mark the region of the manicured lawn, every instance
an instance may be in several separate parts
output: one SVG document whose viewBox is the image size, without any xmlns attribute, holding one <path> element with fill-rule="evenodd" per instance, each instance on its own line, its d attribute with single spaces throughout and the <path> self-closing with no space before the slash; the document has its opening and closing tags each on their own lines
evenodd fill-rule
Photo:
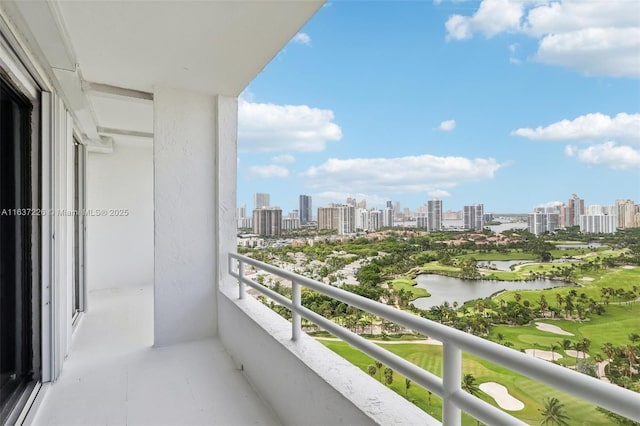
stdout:
<svg viewBox="0 0 640 426">
<path fill-rule="evenodd" d="M 398 292 L 402 289 L 406 292 L 412 292 L 413 296 L 411 300 L 421 297 L 429 297 L 430 293 L 426 289 L 422 288 L 416 287 L 417 282 L 413 279 L 406 277 L 401 277 L 391 281 L 390 284 L 395 292 Z"/>
<path fill-rule="evenodd" d="M 566 320 L 555 320 L 547 319 L 535 321 L 557 326 L 566 331 L 574 334 L 574 336 L 561 335 L 543 331 L 536 328 L 535 324 L 520 327 L 496 326 L 491 330 L 490 336 L 491 340 L 497 340 L 498 334 L 503 334 L 504 340 L 512 343 L 514 349 L 526 349 L 533 348 L 535 343 L 537 349 L 550 350 L 550 344 L 557 344 L 566 338 L 574 343 L 584 338 L 588 338 L 591 342 L 589 353 L 592 357 L 597 353 L 603 354 L 601 348 L 603 344 L 608 342 L 616 346 L 629 344 L 628 335 L 635 330 L 640 330 L 640 303 L 636 302 L 631 309 L 625 305 L 609 305 L 606 312 L 602 316 L 594 315 L 590 320 L 581 322 Z M 555 350 L 565 358 L 561 363 L 571 365 L 575 364 L 575 358 L 568 357 L 561 348 Z"/>
<path fill-rule="evenodd" d="M 640 267 L 637 266 L 631 269 L 619 268 L 594 270 L 578 274 L 580 287 L 562 287 L 546 290 L 520 291 L 512 291 L 504 293 L 496 297 L 496 300 L 504 299 L 508 301 L 514 299 L 514 294 L 519 293 L 523 300 L 529 300 L 533 305 L 537 306 L 541 294 L 544 294 L 548 303 L 552 306 L 556 306 L 556 294 L 566 296 L 572 289 L 577 291 L 578 295 L 585 293 L 588 298 L 592 298 L 597 301 L 601 301 L 601 288 L 608 287 L 616 289 L 621 288 L 627 290 L 631 290 L 633 286 L 640 286 Z M 539 264 L 523 266 L 518 272 L 526 272 L 535 271 L 540 272 L 551 267 L 549 264 L 543 265 L 543 269 L 538 268 Z M 618 299 L 611 299 L 610 302 L 618 302 Z M 581 278 L 588 278 L 585 280 Z"/>
<path fill-rule="evenodd" d="M 534 254 L 533 254 L 515 250 L 506 253 L 496 252 L 483 253 L 477 252 L 458 257 L 461 258 L 467 258 L 472 257 L 479 261 L 499 261 L 522 260 L 534 260 L 538 257 Z"/>
<path fill-rule="evenodd" d="M 523 402 L 526 406 L 523 410 L 510 413 L 526 422 L 532 424 L 539 424 L 541 420 L 538 409 L 542 407 L 542 400 L 548 396 L 555 396 L 563 403 L 570 416 L 570 424 L 583 425 L 606 425 L 610 423 L 606 417 L 597 411 L 595 407 L 572 396 L 564 394 L 549 387 L 476 357 L 465 353 L 463 357 L 463 374 L 471 373 L 475 376 L 477 384 L 490 381 L 495 381 L 507 387 L 511 395 Z M 440 375 L 442 367 L 442 348 L 438 346 L 410 343 L 405 344 L 381 345 L 390 351 L 435 374 Z M 407 395 L 408 399 L 437 419 L 441 420 L 441 400 L 433 394 L 431 398 L 431 405 L 428 404 L 428 394 L 426 390 L 412 383 Z M 366 372 L 368 366 L 374 363 L 372 359 L 343 342 L 331 341 L 322 341 L 322 343 Z M 405 396 L 405 378 L 394 371 L 394 381 L 390 387 L 401 395 Z M 464 414 L 463 425 L 475 425 L 476 421 Z M 482 399 L 497 406 L 492 398 L 482 392 Z M 384 374 L 376 374 L 373 378 L 384 380 Z"/>
</svg>

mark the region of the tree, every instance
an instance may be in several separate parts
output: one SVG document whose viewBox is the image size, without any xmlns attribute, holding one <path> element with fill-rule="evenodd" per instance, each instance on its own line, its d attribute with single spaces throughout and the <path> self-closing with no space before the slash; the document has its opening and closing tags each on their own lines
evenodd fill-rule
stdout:
<svg viewBox="0 0 640 426">
<path fill-rule="evenodd" d="M 556 361 L 555 360 L 555 351 L 557 348 L 558 350 L 560 346 L 558 344 L 552 343 L 550 345 L 551 354 L 552 358 L 552 362 Z"/>
<path fill-rule="evenodd" d="M 475 377 L 471 374 L 469 373 L 464 375 L 462 381 L 462 386 L 461 384 L 462 389 L 472 395 L 477 396 L 479 395 L 481 391 L 477 384 L 475 382 Z"/>
<path fill-rule="evenodd" d="M 569 426 L 568 417 L 565 411 L 564 405 L 558 399 L 554 397 L 548 397 L 544 399 L 544 405 L 543 409 L 538 409 L 542 416 L 543 416 L 543 420 L 541 424 L 545 425 L 550 424 L 550 425 Z"/>
<path fill-rule="evenodd" d="M 410 379 L 406 378 L 405 379 L 405 398 L 409 397 L 408 396 L 408 391 L 412 383 Z"/>
<path fill-rule="evenodd" d="M 380 361 L 376 360 L 375 362 L 375 366 L 378 372 L 378 377 L 380 382 L 382 382 L 380 375 L 382 371 L 382 367 L 383 365 Z"/>
<path fill-rule="evenodd" d="M 369 365 L 367 369 L 368 374 L 372 377 L 374 377 L 377 371 L 377 369 L 375 365 Z"/>
<path fill-rule="evenodd" d="M 384 369 L 385 383 L 388 387 L 389 386 L 393 383 L 393 370 L 390 368 L 388 367 Z"/>
</svg>

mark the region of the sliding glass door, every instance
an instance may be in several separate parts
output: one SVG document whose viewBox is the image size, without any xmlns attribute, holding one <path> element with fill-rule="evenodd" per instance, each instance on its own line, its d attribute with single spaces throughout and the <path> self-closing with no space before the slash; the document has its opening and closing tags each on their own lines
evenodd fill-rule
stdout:
<svg viewBox="0 0 640 426">
<path fill-rule="evenodd" d="M 0 72 L 0 425 L 11 421 L 12 414 L 39 377 L 39 367 L 40 351 L 38 343 L 39 337 L 39 280 L 35 259 L 39 254 L 38 242 L 33 238 L 34 227 L 38 222 L 34 218 L 40 212 L 34 211 L 34 188 L 32 170 L 39 164 L 32 164 L 32 104 Z"/>
</svg>

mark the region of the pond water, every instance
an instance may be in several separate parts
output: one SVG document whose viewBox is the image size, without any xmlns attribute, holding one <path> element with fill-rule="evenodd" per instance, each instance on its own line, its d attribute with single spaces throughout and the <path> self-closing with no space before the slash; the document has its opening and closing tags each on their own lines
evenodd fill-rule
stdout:
<svg viewBox="0 0 640 426">
<path fill-rule="evenodd" d="M 560 281 L 548 280 L 516 281 L 467 280 L 431 274 L 423 274 L 416 277 L 417 287 L 424 288 L 432 295 L 430 297 L 418 298 L 412 303 L 417 307 L 421 309 L 427 309 L 448 302 L 451 304 L 456 300 L 460 305 L 464 302 L 487 297 L 502 290 L 538 290 L 559 287 L 573 286 L 573 284 Z"/>
</svg>

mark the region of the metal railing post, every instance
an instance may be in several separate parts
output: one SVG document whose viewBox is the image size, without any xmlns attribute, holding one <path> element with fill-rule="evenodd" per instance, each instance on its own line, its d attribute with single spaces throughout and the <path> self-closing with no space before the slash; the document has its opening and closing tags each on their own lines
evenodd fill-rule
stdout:
<svg viewBox="0 0 640 426">
<path fill-rule="evenodd" d="M 301 286 L 294 280 L 292 280 L 292 303 L 293 307 L 292 314 L 292 340 L 296 341 L 299 340 L 302 331 L 301 324 L 301 315 L 297 310 L 301 305 Z"/>
<path fill-rule="evenodd" d="M 443 425 L 448 426 L 459 426 L 461 423 L 461 410 L 454 402 L 452 396 L 461 391 L 461 382 L 462 352 L 457 346 L 450 342 L 443 342 L 443 385 L 444 391 L 442 413 Z"/>
<path fill-rule="evenodd" d="M 244 299 L 246 292 L 246 285 L 243 281 L 244 277 L 244 263 L 242 260 L 238 260 L 238 264 L 239 286 L 239 299 Z"/>
</svg>

